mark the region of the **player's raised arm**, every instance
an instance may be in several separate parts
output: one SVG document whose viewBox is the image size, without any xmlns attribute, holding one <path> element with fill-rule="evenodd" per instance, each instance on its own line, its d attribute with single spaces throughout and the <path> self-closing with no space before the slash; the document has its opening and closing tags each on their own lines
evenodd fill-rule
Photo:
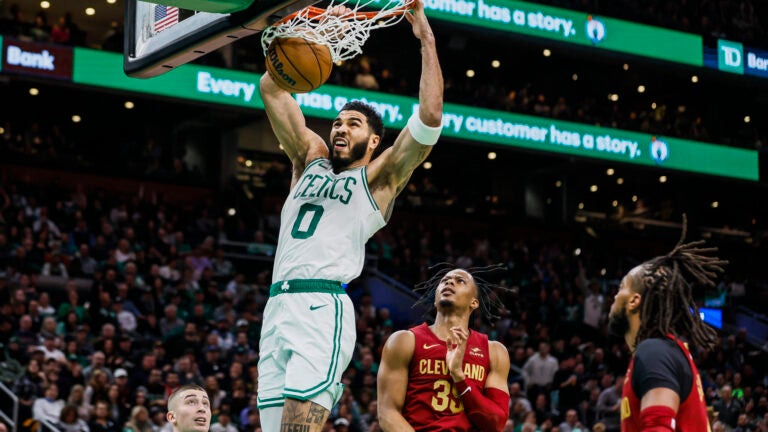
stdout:
<svg viewBox="0 0 768 432">
<path fill-rule="evenodd" d="M 442 128 L 443 90 L 443 78 L 438 58 L 434 35 L 424 12 L 423 0 L 416 0 L 412 14 L 406 14 L 406 18 L 411 24 L 414 35 L 421 41 L 421 74 L 419 92 L 419 110 L 410 117 L 407 125 L 397 137 L 392 147 L 387 149 L 378 158 L 371 162 L 368 173 L 374 196 L 380 208 L 388 209 L 385 215 L 386 220 L 390 216 L 391 210 L 390 205 L 405 185 L 416 167 L 424 161 L 437 141 Z"/>
<path fill-rule="evenodd" d="M 405 401 L 409 372 L 409 364 L 413 356 L 415 339 L 413 334 L 409 331 L 398 331 L 390 336 L 383 349 L 382 358 L 377 377 L 378 411 L 380 425 L 383 431 L 402 432 L 414 431 L 402 415 L 402 411 Z"/>
<path fill-rule="evenodd" d="M 262 77 L 260 83 L 260 91 L 271 126 L 280 143 L 293 164 L 293 184 L 299 178 L 305 167 L 306 163 L 320 157 L 328 157 L 328 149 L 324 140 L 316 133 L 306 126 L 306 120 L 298 104 L 289 92 L 280 88 L 273 80 L 269 73 L 265 73 Z"/>
</svg>

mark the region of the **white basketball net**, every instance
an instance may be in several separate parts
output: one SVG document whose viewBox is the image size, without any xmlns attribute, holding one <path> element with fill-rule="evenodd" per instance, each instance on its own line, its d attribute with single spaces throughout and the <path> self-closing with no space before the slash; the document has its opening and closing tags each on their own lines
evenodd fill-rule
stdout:
<svg viewBox="0 0 768 432">
<path fill-rule="evenodd" d="M 323 9 L 310 6 L 263 30 L 261 40 L 263 50 L 266 57 L 269 44 L 276 38 L 300 37 L 314 43 L 325 45 L 329 47 L 333 63 L 351 59 L 363 53 L 362 47 L 369 37 L 371 30 L 391 26 L 400 22 L 414 0 L 350 0 L 332 1 Z M 335 6 L 344 6 L 350 8 L 351 12 L 341 16 L 331 15 L 328 11 Z M 363 7 L 372 6 L 376 11 L 363 11 Z M 383 7 L 378 6 L 381 2 L 386 2 Z"/>
</svg>

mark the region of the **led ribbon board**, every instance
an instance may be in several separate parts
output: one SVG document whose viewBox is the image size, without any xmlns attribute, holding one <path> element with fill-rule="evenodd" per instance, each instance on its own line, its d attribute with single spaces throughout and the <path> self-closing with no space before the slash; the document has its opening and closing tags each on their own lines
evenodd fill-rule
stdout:
<svg viewBox="0 0 768 432">
<path fill-rule="evenodd" d="M 425 6 L 428 16 L 465 25 L 487 28 L 498 31 L 520 34 L 640 56 L 696 66 L 703 66 L 703 40 L 701 36 L 612 18 L 592 15 L 587 13 L 519 1 L 505 0 L 425 0 Z"/>
<path fill-rule="evenodd" d="M 594 126 L 447 103 L 444 107 L 443 136 L 475 142 L 481 141 L 497 145 L 640 165 L 755 181 L 759 180 L 758 169 L 758 155 L 756 151 L 636 132 Z M 158 76 L 150 80 L 137 80 L 124 75 L 121 65 L 122 57 L 117 54 L 76 47 L 73 77 L 75 83 L 212 103 L 259 109 L 265 108 L 258 91 L 259 74 L 189 64 L 181 66 L 172 74 Z M 362 99 L 376 107 L 383 116 L 385 127 L 397 129 L 404 127 L 408 118 L 417 108 L 418 99 L 325 84 L 314 92 L 294 95 L 306 116 L 333 119 L 341 107 L 349 100 Z"/>
</svg>

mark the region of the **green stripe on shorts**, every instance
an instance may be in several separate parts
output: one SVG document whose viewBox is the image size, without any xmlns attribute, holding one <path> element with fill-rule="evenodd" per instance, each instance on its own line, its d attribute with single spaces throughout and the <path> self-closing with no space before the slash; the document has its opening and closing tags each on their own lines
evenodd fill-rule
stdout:
<svg viewBox="0 0 768 432">
<path fill-rule="evenodd" d="M 293 293 L 315 293 L 344 294 L 345 292 L 341 282 L 322 279 L 297 279 L 293 280 L 280 281 L 272 284 L 270 288 L 270 298 L 280 294 Z"/>
</svg>

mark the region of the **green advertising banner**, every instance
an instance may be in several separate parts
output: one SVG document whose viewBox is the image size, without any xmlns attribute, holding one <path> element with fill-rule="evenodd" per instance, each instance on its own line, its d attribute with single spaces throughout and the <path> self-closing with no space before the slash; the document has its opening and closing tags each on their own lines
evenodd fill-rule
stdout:
<svg viewBox="0 0 768 432">
<path fill-rule="evenodd" d="M 444 104 L 443 136 L 539 151 L 549 152 L 707 174 L 751 180 L 758 180 L 758 154 L 754 151 L 667 137 L 656 137 L 648 134 L 600 127 L 454 104 Z M 346 102 L 352 99 L 361 99 L 377 108 L 384 118 L 385 126 L 398 129 L 404 127 L 408 118 L 418 108 L 417 99 L 327 85 L 311 93 L 295 95 L 305 115 L 332 119 Z"/>
<path fill-rule="evenodd" d="M 425 0 L 425 6 L 428 16 L 464 25 L 468 25 L 544 38 L 657 59 L 697 66 L 703 66 L 702 36 L 605 17 L 591 15 L 586 13 L 514 0 Z M 378 0 L 381 5 L 387 0 Z"/>
<path fill-rule="evenodd" d="M 75 56 L 73 70 L 73 83 L 110 88 L 206 102 L 255 108 L 264 108 L 258 93 L 258 81 L 260 76 L 252 73 L 225 69 L 185 65 L 165 74 L 147 79 L 132 78 L 125 75 L 122 63 L 123 59 L 121 54 L 106 52 L 83 48 L 75 48 Z"/>
<path fill-rule="evenodd" d="M 443 136 L 465 140 L 562 154 L 750 180 L 758 180 L 758 155 L 756 151 L 614 129 L 600 127 L 454 104 L 444 104 Z M 146 80 L 126 77 L 122 71 L 122 55 L 86 49 L 77 49 L 74 63 L 73 82 L 80 84 L 139 92 L 191 100 L 259 109 L 264 109 L 258 90 L 260 75 L 256 74 L 187 64 L 170 73 Z M 398 129 L 404 127 L 409 116 L 418 108 L 417 99 L 325 84 L 314 92 L 294 95 L 306 116 L 332 119 L 346 102 L 353 99 L 361 99 L 373 105 L 382 115 L 386 127 Z"/>
</svg>

